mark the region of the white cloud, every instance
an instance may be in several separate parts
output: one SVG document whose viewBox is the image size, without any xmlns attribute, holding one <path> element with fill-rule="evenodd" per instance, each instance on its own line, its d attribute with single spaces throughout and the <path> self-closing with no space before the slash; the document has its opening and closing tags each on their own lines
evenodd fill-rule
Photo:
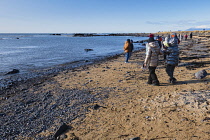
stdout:
<svg viewBox="0 0 210 140">
<path fill-rule="evenodd" d="M 195 28 L 210 28 L 210 25 L 198 25 L 200 26 L 196 26 Z"/>
</svg>

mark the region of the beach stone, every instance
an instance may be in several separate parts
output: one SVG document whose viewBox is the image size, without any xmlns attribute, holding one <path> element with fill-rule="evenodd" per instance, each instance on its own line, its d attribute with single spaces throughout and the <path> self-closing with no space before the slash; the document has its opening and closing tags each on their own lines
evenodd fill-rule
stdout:
<svg viewBox="0 0 210 140">
<path fill-rule="evenodd" d="M 93 49 L 84 49 L 86 52 L 91 51 L 93 51 Z"/>
<path fill-rule="evenodd" d="M 140 140 L 140 137 L 134 137 L 136 138 L 132 138 L 129 140 Z"/>
<path fill-rule="evenodd" d="M 57 137 L 58 137 L 66 131 L 66 130 L 70 128 L 69 126 L 64 123 L 63 123 L 56 132 L 54 136 L 55 139 L 57 139 Z"/>
<path fill-rule="evenodd" d="M 100 107 L 98 104 L 94 105 L 93 109 L 94 108 L 96 110 L 100 108 Z"/>
<path fill-rule="evenodd" d="M 210 121 L 210 117 L 206 117 L 202 120 L 205 121 Z"/>
<path fill-rule="evenodd" d="M 207 76 L 207 72 L 204 70 L 202 70 L 195 73 L 195 78 L 200 79 L 202 79 L 206 77 Z"/>
<path fill-rule="evenodd" d="M 13 69 L 13 70 L 7 73 L 6 74 L 6 75 L 10 74 L 14 74 L 19 73 L 19 70 L 17 69 Z"/>
<path fill-rule="evenodd" d="M 4 113 L 0 113 L 0 117 L 6 116 L 6 114 Z"/>
</svg>

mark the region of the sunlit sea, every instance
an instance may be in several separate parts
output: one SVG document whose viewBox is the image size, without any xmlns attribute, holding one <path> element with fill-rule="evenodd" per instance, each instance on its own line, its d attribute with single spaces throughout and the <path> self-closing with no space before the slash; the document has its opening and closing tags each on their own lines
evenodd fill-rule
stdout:
<svg viewBox="0 0 210 140">
<path fill-rule="evenodd" d="M 45 68 L 67 63 L 79 61 L 84 62 L 88 60 L 98 59 L 104 57 L 123 53 L 123 47 L 124 43 L 128 38 L 137 41 L 146 39 L 146 37 L 124 36 L 105 36 L 83 37 L 73 37 L 72 34 L 50 35 L 52 34 L 0 34 L 0 76 L 2 76 L 9 71 L 15 69 L 19 69 L 21 73 L 26 73 L 31 71 L 35 69 Z M 140 43 L 134 43 L 134 49 L 137 50 L 143 48 Z M 85 49 L 92 49 L 93 51 L 86 52 Z"/>
</svg>

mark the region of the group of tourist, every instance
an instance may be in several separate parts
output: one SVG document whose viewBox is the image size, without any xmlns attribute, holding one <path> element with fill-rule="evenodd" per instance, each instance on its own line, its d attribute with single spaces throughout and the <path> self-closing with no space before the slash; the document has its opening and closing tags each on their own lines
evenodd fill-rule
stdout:
<svg viewBox="0 0 210 140">
<path fill-rule="evenodd" d="M 184 37 L 185 41 L 188 39 L 188 35 L 186 33 L 185 35 L 179 34 L 178 36 L 180 41 L 183 40 Z M 192 34 L 192 31 L 189 35 L 189 36 L 191 40 L 193 35 Z"/>
<path fill-rule="evenodd" d="M 143 66 L 149 69 L 149 75 L 147 83 L 152 85 L 159 86 L 160 84 L 156 74 L 155 71 L 158 65 L 159 57 L 159 55 L 164 55 L 164 59 L 166 66 L 166 73 L 168 74 L 170 83 L 175 84 L 177 80 L 174 77 L 174 72 L 175 68 L 178 64 L 179 60 L 179 51 L 178 44 L 180 43 L 180 39 L 178 37 L 176 33 L 172 33 L 172 34 L 165 37 L 162 37 L 158 36 L 155 38 L 154 34 L 150 34 L 149 37 L 148 42 L 146 45 L 146 55 Z M 125 42 L 124 49 L 124 50 L 126 54 L 126 58 L 125 63 L 128 63 L 128 61 L 131 55 L 133 47 L 132 41 L 129 39 Z"/>
</svg>

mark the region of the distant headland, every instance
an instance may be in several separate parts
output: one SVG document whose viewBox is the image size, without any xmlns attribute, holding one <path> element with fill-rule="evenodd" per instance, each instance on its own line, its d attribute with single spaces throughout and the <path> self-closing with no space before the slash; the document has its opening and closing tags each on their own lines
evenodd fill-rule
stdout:
<svg viewBox="0 0 210 140">
<path fill-rule="evenodd" d="M 73 37 L 85 37 L 100 36 L 135 36 L 148 37 L 150 33 L 77 33 L 73 34 Z M 161 32 L 151 33 L 154 34 L 156 37 L 157 35 L 164 36 L 165 36 L 172 33 L 172 32 L 176 32 L 175 33 L 184 35 L 187 34 L 189 35 L 191 32 L 193 33 L 193 35 L 197 36 L 201 36 L 201 37 L 203 36 L 210 37 L 210 30 L 202 30 L 204 31 L 199 30 L 195 30 L 195 31 L 173 31 L 165 32 Z"/>
</svg>

